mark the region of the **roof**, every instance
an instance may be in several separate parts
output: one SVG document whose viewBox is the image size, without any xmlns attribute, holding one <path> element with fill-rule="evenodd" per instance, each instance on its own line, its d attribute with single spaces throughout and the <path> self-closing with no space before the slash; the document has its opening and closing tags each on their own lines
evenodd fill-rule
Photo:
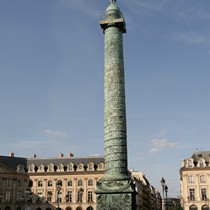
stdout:
<svg viewBox="0 0 210 210">
<path fill-rule="evenodd" d="M 11 169 L 15 171 L 17 171 L 17 166 L 19 165 L 23 165 L 26 169 L 27 165 L 27 158 L 18 157 L 6 156 L 0 156 L 0 163 Z"/>
<path fill-rule="evenodd" d="M 193 158 L 194 161 L 199 161 L 197 160 L 203 159 L 207 162 L 209 162 L 210 156 L 210 151 L 198 151 L 197 148 L 191 158 Z"/>
<path fill-rule="evenodd" d="M 92 162 L 96 165 L 101 164 L 99 163 L 104 162 L 104 158 L 102 157 L 93 156 L 91 157 L 70 157 L 64 158 L 66 157 L 56 158 L 29 158 L 27 162 L 28 166 L 32 164 L 36 165 L 37 166 L 41 165 L 48 166 L 48 165 L 54 163 L 52 164 L 57 165 L 64 164 L 62 165 L 66 166 L 71 163 L 74 163 L 72 164 L 77 165 L 81 163 L 85 165 L 86 165 L 91 162 Z"/>
</svg>

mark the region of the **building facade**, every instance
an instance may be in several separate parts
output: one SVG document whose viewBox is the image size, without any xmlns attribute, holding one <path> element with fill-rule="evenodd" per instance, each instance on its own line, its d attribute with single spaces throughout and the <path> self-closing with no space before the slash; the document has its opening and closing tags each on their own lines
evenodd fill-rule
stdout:
<svg viewBox="0 0 210 210">
<path fill-rule="evenodd" d="M 71 153 L 66 157 L 62 154 L 55 158 L 38 158 L 35 154 L 33 158 L 23 158 L 15 157 L 13 153 L 9 156 L 0 156 L 0 210 L 96 210 L 96 196 L 95 192 L 97 183 L 104 175 L 104 158 L 95 156 L 93 157 L 74 157 Z M 160 210 L 161 202 L 160 193 L 153 187 L 142 173 L 133 170 L 128 173 L 134 183 L 137 201 L 136 205 L 136 209 L 153 210 Z"/>
<path fill-rule="evenodd" d="M 180 170 L 181 195 L 181 204 L 184 210 L 209 210 L 209 205 L 210 205 L 209 201 L 210 195 L 210 163 L 209 165 L 210 159 L 210 151 L 199 151 L 196 149 L 193 155 L 190 157 L 182 161 L 182 166 Z"/>
</svg>

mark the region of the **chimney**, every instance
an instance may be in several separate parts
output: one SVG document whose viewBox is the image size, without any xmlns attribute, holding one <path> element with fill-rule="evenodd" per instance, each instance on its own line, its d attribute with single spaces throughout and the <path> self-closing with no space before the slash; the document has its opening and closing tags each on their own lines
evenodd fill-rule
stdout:
<svg viewBox="0 0 210 210">
<path fill-rule="evenodd" d="M 64 156 L 63 152 L 62 154 L 61 152 L 59 155 L 59 158 L 63 158 Z"/>
<path fill-rule="evenodd" d="M 68 157 L 73 157 L 75 155 L 73 153 L 69 152 L 68 155 Z"/>
<path fill-rule="evenodd" d="M 13 153 L 9 153 L 9 155 L 10 157 L 14 157 L 14 153 L 12 152 Z"/>
</svg>

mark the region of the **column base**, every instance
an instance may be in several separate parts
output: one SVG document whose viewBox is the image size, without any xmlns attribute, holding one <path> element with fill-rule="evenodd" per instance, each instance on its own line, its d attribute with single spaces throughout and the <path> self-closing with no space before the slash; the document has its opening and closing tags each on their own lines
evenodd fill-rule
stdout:
<svg viewBox="0 0 210 210">
<path fill-rule="evenodd" d="M 105 180 L 101 180 L 97 183 L 96 194 L 97 199 L 96 208 L 98 210 L 132 210 L 136 209 L 135 194 L 132 181 L 130 180 L 119 180 L 111 181 Z"/>
</svg>

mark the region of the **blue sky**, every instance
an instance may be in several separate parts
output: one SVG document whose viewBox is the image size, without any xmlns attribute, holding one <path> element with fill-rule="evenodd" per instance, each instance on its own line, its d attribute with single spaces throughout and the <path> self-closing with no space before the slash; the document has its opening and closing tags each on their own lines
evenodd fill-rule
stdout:
<svg viewBox="0 0 210 210">
<path fill-rule="evenodd" d="M 0 154 L 7 155 L 12 151 L 17 156 L 31 157 L 34 152 L 39 157 L 55 157 L 61 152 L 65 154 L 71 152 L 78 156 L 98 154 L 103 155 L 103 38 L 103 34 L 98 22 L 110 2 L 106 0 L 8 0 L 0 2 L 0 99 L 0 139 L 1 143 Z M 124 46 L 126 89 L 128 141 L 128 156 L 129 168 L 144 172 L 152 185 L 161 190 L 160 183 L 161 177 L 165 178 L 169 188 L 169 196 L 179 196 L 179 171 L 182 159 L 191 156 L 195 149 L 204 150 L 210 150 L 210 98 L 209 94 L 210 84 L 210 0 L 132 0 L 126 1 L 118 0 L 117 3 L 124 15 L 127 25 L 127 32 L 124 36 Z"/>
</svg>

